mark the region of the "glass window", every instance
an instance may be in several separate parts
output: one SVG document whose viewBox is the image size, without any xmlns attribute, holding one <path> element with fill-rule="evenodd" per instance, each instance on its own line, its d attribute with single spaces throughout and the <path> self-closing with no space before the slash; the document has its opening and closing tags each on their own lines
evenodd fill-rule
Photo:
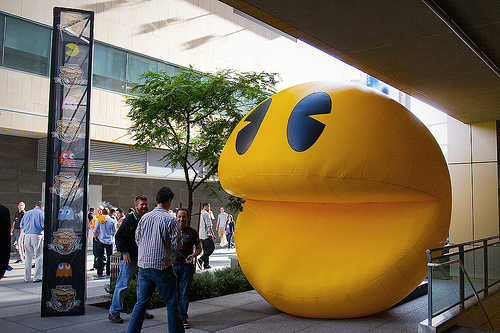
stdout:
<svg viewBox="0 0 500 333">
<path fill-rule="evenodd" d="M 171 76 L 177 75 L 178 73 L 179 67 L 171 64 L 165 63 L 161 63 L 160 61 L 159 66 L 159 70 L 162 71 Z"/>
<path fill-rule="evenodd" d="M 140 76 L 148 70 L 155 72 L 157 72 L 158 68 L 158 63 L 157 61 L 135 55 L 129 54 L 129 58 L 127 70 L 127 94 L 136 84 L 141 83 Z"/>
<path fill-rule="evenodd" d="M 46 76 L 49 76 L 50 64 L 51 36 L 51 29 L 12 17 L 6 17 L 4 52 L 4 66 L 29 72 Z"/>
<path fill-rule="evenodd" d="M 119 92 L 124 92 L 125 80 L 126 60 L 127 56 L 126 52 L 95 42 L 93 64 L 93 86 Z"/>
<path fill-rule="evenodd" d="M 0 14 L 0 50 L 3 50 L 3 46 L 4 28 L 5 16 L 6 15 Z M 3 58 L 1 58 L 1 51 L 0 53 L 0 64 L 3 65 Z"/>
</svg>

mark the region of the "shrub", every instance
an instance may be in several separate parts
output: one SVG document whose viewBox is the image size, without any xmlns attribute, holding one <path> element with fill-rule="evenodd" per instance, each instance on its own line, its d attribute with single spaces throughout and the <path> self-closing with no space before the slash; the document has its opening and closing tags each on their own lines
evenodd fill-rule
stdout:
<svg viewBox="0 0 500 333">
<path fill-rule="evenodd" d="M 190 301 L 194 301 L 221 296 L 245 291 L 252 290 L 252 287 L 244 275 L 239 266 L 235 268 L 227 267 L 219 270 L 215 270 L 214 273 L 208 272 L 198 273 L 194 275 L 191 287 L 190 296 Z M 137 280 L 131 280 L 127 289 L 122 311 L 128 313 L 132 311 L 137 299 L 136 296 Z M 149 309 L 164 307 L 164 302 L 158 289 L 156 288 L 148 305 Z M 111 301 L 115 288 L 115 282 L 112 282 L 104 288 L 108 294 L 107 296 Z"/>
</svg>

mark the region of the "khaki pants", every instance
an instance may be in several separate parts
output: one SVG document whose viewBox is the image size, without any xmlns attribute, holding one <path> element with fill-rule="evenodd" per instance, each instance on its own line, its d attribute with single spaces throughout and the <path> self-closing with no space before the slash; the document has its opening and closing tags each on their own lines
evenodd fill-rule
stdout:
<svg viewBox="0 0 500 333">
<path fill-rule="evenodd" d="M 24 280 L 28 282 L 31 278 L 32 261 L 34 257 L 35 265 L 34 281 L 42 279 L 42 270 L 43 240 L 43 236 L 39 234 L 25 234 L 24 238 L 25 258 L 25 267 Z"/>
</svg>

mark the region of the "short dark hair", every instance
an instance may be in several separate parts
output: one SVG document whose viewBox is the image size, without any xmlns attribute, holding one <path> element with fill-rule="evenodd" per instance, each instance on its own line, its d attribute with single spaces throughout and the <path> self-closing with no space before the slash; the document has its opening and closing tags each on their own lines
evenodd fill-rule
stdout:
<svg viewBox="0 0 500 333">
<path fill-rule="evenodd" d="M 118 207 L 116 211 L 120 213 L 123 213 L 123 209 L 119 208 Z"/>
<path fill-rule="evenodd" d="M 95 210 L 92 206 L 89 210 L 89 212 L 91 212 L 95 211 Z"/>
<path fill-rule="evenodd" d="M 44 206 L 43 202 L 41 201 L 37 201 L 35 206 L 40 207 Z"/>
<path fill-rule="evenodd" d="M 208 202 L 204 202 L 203 204 L 202 202 L 202 208 L 207 206 L 210 204 Z"/>
<path fill-rule="evenodd" d="M 156 196 L 156 202 L 160 204 L 163 204 L 174 198 L 175 195 L 172 190 L 168 187 L 164 187 L 160 188 Z"/>
<path fill-rule="evenodd" d="M 189 219 L 190 217 L 190 212 L 188 208 L 178 208 L 176 212 L 176 216 L 178 212 L 181 211 L 185 211 Z"/>
<path fill-rule="evenodd" d="M 104 215 L 108 215 L 109 214 L 109 210 L 107 208 L 103 208 L 102 210 L 102 214 Z"/>
</svg>

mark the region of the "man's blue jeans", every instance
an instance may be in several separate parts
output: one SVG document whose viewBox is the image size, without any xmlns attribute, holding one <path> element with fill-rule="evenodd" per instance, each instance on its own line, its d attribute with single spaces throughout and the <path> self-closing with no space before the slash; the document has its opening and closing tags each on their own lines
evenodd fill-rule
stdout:
<svg viewBox="0 0 500 333">
<path fill-rule="evenodd" d="M 138 270 L 137 262 L 132 262 L 129 264 L 125 264 L 122 259 L 120 264 L 120 268 L 119 275 L 117 279 L 111 305 L 109 311 L 110 314 L 115 317 L 119 316 L 123 309 L 123 305 L 127 287 L 131 279 L 137 274 Z"/>
<path fill-rule="evenodd" d="M 146 305 L 157 286 L 164 300 L 167 309 L 168 329 L 170 333 L 184 332 L 182 321 L 180 315 L 176 294 L 176 277 L 172 266 L 163 270 L 139 268 L 137 291 L 137 302 L 134 307 L 131 317 L 127 332 L 132 333 L 140 332 L 142 327 L 146 310 Z"/>
<path fill-rule="evenodd" d="M 194 267 L 193 264 L 186 264 L 184 265 L 178 265 L 174 266 L 174 270 L 177 277 L 177 281 L 179 301 L 180 315 L 182 320 L 188 319 L 188 318 L 189 294 L 190 287 L 192 280 L 192 276 Z"/>
</svg>

